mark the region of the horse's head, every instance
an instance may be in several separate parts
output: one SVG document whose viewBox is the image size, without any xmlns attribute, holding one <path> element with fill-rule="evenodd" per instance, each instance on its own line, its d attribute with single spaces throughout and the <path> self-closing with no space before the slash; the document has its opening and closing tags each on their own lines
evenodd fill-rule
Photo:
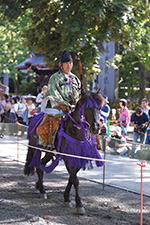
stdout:
<svg viewBox="0 0 150 225">
<path fill-rule="evenodd" d="M 99 90 L 98 92 L 94 93 L 95 92 L 88 92 L 82 93 L 82 95 L 80 101 L 79 101 L 81 105 L 79 113 L 81 119 L 82 115 L 89 128 L 90 132 L 94 134 L 98 134 L 98 133 L 100 129 L 100 125 L 99 121 L 100 113 L 101 108 L 104 106 L 105 102 L 105 100 L 101 94 Z"/>
</svg>

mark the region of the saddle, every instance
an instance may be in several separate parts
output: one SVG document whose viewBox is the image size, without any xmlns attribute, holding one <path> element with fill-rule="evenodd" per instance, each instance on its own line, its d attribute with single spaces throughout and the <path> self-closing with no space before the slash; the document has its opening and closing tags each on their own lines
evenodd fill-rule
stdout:
<svg viewBox="0 0 150 225">
<path fill-rule="evenodd" d="M 62 118 L 63 117 L 57 117 L 46 114 L 45 113 L 42 123 L 37 128 L 37 132 L 40 137 L 42 141 L 45 145 L 52 145 L 54 143 L 54 139 L 55 135 L 54 134 L 58 128 L 61 122 Z M 67 110 L 67 106 L 65 105 L 59 105 L 60 109 L 61 108 L 63 112 Z"/>
</svg>

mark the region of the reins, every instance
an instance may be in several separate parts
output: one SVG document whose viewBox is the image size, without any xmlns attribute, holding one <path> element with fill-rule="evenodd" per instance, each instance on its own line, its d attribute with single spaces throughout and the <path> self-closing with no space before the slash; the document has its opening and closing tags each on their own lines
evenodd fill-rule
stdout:
<svg viewBox="0 0 150 225">
<path fill-rule="evenodd" d="M 92 108 L 93 106 L 98 107 L 99 104 L 97 103 L 95 99 L 91 96 L 90 96 L 86 102 L 82 105 L 79 111 L 79 113 L 80 123 L 79 123 L 72 117 L 70 112 L 65 112 L 66 114 L 66 118 L 69 117 L 74 123 L 74 125 L 73 126 L 79 129 L 83 128 L 85 131 L 84 125 L 83 127 L 83 123 L 88 125 L 89 129 L 91 126 L 85 119 L 84 114 L 84 108 L 87 107 Z M 100 106 L 102 107 L 101 104 Z"/>
<path fill-rule="evenodd" d="M 75 124 L 73 126 L 79 129 L 81 129 L 81 124 L 78 123 L 71 115 L 71 113 L 67 112 L 66 114 Z"/>
</svg>

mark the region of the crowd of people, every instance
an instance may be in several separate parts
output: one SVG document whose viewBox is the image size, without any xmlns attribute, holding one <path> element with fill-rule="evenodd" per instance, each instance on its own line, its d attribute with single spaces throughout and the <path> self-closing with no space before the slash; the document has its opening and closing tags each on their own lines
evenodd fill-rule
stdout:
<svg viewBox="0 0 150 225">
<path fill-rule="evenodd" d="M 5 94 L 1 97 L 0 102 L 0 109 L 1 123 L 20 123 L 28 126 L 32 118 L 35 113 L 40 112 L 41 103 L 45 95 L 47 88 L 46 84 L 42 89 L 42 91 L 38 94 L 36 98 L 33 96 L 29 94 L 30 95 L 20 97 L 18 96 L 13 96 Z"/>
<path fill-rule="evenodd" d="M 126 137 L 128 130 L 129 125 L 133 126 L 134 127 L 133 134 L 133 143 L 138 143 L 138 138 L 141 145 L 142 144 L 146 144 L 150 145 L 150 109 L 148 100 L 145 97 L 141 102 L 141 106 L 137 107 L 137 109 L 130 116 L 130 113 L 127 107 L 127 100 L 125 99 L 120 99 L 119 104 L 120 108 L 119 113 L 119 117 L 116 124 L 114 124 L 114 128 L 112 132 L 106 139 L 107 146 L 106 147 L 106 152 L 108 153 L 117 155 L 118 154 L 125 155 L 123 154 L 128 154 L 131 158 L 134 157 L 136 149 L 136 145 L 134 144 L 128 144 L 126 141 Z M 105 132 L 101 132 L 100 135 L 103 135 L 107 133 L 107 129 L 104 129 Z M 103 123 L 101 126 L 106 127 L 106 125 L 104 121 L 102 117 Z M 109 114 L 106 115 L 109 116 Z M 106 104 L 107 105 L 108 101 Z M 106 122 L 106 117 L 105 120 Z"/>
</svg>

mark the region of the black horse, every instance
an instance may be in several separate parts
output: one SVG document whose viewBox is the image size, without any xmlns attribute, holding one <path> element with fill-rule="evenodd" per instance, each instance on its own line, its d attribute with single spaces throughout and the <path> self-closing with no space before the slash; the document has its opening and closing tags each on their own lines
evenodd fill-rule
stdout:
<svg viewBox="0 0 150 225">
<path fill-rule="evenodd" d="M 67 113 L 60 126 L 55 139 L 54 147 L 58 152 L 54 157 L 53 151 L 46 150 L 45 156 L 40 160 L 41 151 L 37 150 L 31 146 L 37 146 L 36 132 L 31 132 L 29 140 L 29 145 L 27 157 L 25 166 L 24 170 L 24 174 L 28 175 L 34 173 L 34 167 L 36 167 L 36 171 L 38 175 L 38 180 L 36 186 L 42 194 L 46 197 L 45 190 L 43 184 L 43 171 L 50 172 L 57 166 L 60 159 L 64 160 L 67 170 L 70 176 L 69 177 L 68 183 L 64 193 L 64 203 L 68 206 L 72 207 L 69 196 L 72 185 L 74 186 L 75 190 L 75 198 L 77 213 L 84 214 L 85 211 L 80 198 L 79 193 L 79 181 L 77 176 L 77 172 L 81 169 L 85 169 L 88 167 L 92 167 L 92 158 L 101 159 L 95 162 L 97 166 L 103 166 L 103 162 L 101 157 L 96 147 L 96 142 L 91 143 L 90 139 L 91 135 L 96 135 L 100 131 L 99 116 L 100 110 L 106 102 L 100 93 L 100 91 L 96 92 L 98 93 L 90 92 L 82 93 L 80 100 L 77 103 L 75 109 L 71 114 Z M 36 127 L 40 124 L 42 120 L 42 116 L 40 117 L 37 113 L 36 118 L 38 115 L 40 119 L 37 120 Z M 52 164 L 46 168 L 46 165 L 52 158 Z M 74 157 L 66 156 L 66 154 L 76 155 Z M 77 156 L 81 156 L 82 158 L 77 158 Z M 46 147 L 46 149 L 53 149 Z M 87 159 L 82 157 L 89 157 Z M 62 153 L 61 155 L 58 153 Z"/>
</svg>

